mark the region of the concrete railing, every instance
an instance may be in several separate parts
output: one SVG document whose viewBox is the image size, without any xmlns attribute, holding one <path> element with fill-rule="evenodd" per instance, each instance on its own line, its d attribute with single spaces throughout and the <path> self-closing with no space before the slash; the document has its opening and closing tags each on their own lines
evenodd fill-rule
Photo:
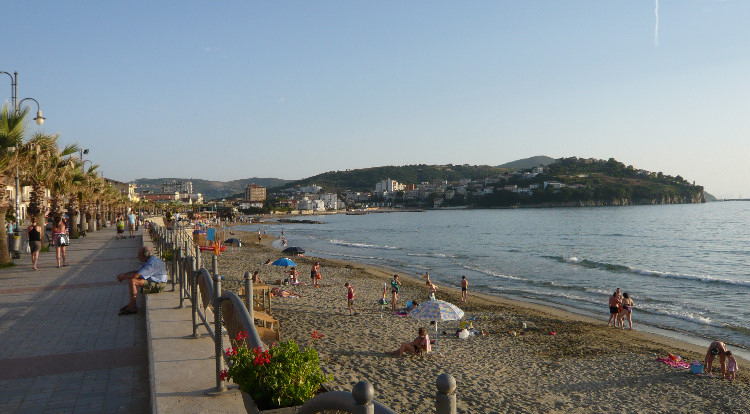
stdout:
<svg viewBox="0 0 750 414">
<path fill-rule="evenodd" d="M 224 329 L 231 339 L 242 331 L 247 333 L 246 343 L 248 347 L 269 348 L 262 341 L 255 327 L 253 316 L 252 291 L 249 272 L 245 274 L 244 280 L 246 295 L 245 302 L 233 292 L 222 293 L 221 283 L 222 279 L 218 272 L 218 257 L 213 255 L 211 272 L 200 265 L 200 249 L 191 247 L 192 242 L 184 228 L 168 229 L 151 222 L 151 234 L 156 236 L 155 241 L 157 252 L 161 255 L 168 251 L 172 251 L 171 260 L 167 261 L 169 274 L 174 289 L 175 285 L 179 286 L 181 308 L 185 299 L 192 303 L 193 325 L 193 336 L 198 338 L 197 327 L 204 326 L 214 342 L 216 366 L 215 372 L 216 382 L 215 393 L 226 392 L 226 387 L 220 375 L 225 363 L 225 358 L 223 341 Z M 359 381 L 350 392 L 344 391 L 329 391 L 317 395 L 298 408 L 300 414 L 310 414 L 333 410 L 357 414 L 396 414 L 393 410 L 374 400 L 375 390 L 368 381 Z M 456 414 L 456 381 L 450 374 L 444 373 L 436 378 L 436 414 Z"/>
</svg>

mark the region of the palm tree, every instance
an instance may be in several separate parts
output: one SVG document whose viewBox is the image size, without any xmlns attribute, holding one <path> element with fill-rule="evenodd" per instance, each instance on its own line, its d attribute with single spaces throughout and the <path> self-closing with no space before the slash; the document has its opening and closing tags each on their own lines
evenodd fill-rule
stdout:
<svg viewBox="0 0 750 414">
<path fill-rule="evenodd" d="M 50 211 L 50 215 L 56 223 L 66 212 L 65 201 L 65 197 L 70 193 L 76 179 L 77 174 L 77 165 L 74 158 L 71 157 L 64 161 L 57 169 L 57 173 L 53 175 L 53 179 L 50 187 L 51 191 Z"/>
<path fill-rule="evenodd" d="M 11 201 L 6 191 L 7 183 L 7 177 L 14 172 L 18 161 L 18 152 L 10 150 L 21 143 L 26 131 L 26 125 L 24 121 L 29 109 L 25 108 L 19 112 L 11 111 L 6 103 L 0 112 L 0 228 L 5 230 L 6 224 L 6 216 L 11 205 Z M 8 241 L 6 237 L 0 237 L 0 265 L 11 263 L 8 247 Z"/>
<path fill-rule="evenodd" d="M 59 169 L 70 161 L 64 158 L 79 150 L 76 145 L 68 145 L 60 152 L 57 142 L 59 136 L 41 133 L 37 133 L 24 145 L 20 155 L 22 162 L 24 183 L 32 186 L 32 193 L 29 201 L 28 212 L 31 216 L 36 216 L 38 223 L 44 223 L 44 217 L 47 211 L 46 189 L 52 186 Z"/>
</svg>

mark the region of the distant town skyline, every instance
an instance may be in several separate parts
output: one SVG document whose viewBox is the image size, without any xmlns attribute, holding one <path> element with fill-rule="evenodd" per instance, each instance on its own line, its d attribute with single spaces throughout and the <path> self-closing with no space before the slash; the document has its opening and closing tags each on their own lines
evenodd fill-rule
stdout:
<svg viewBox="0 0 750 414">
<path fill-rule="evenodd" d="M 40 1 L 33 8 L 21 3 L 5 4 L 0 23 L 8 35 L 0 62 L 0 71 L 19 72 L 19 98 L 36 98 L 47 120 L 42 128 L 31 123 L 30 132 L 59 133 L 61 144 L 76 143 L 90 150 L 85 159 L 100 165 L 105 177 L 125 182 L 140 178 L 192 177 L 223 182 L 257 176 L 296 180 L 331 171 L 391 165 L 428 164 L 498 165 L 531 156 L 612 158 L 640 169 L 681 176 L 720 198 L 750 197 L 750 166 L 745 160 L 750 151 L 750 124 L 745 113 L 750 105 L 750 31 L 744 17 L 750 14 L 750 2 L 709 0 L 686 2 L 559 2 L 555 1 L 444 3 L 382 1 L 377 3 L 303 2 L 139 3 Z M 0 73 L 0 103 L 10 100 L 10 80 Z"/>
</svg>

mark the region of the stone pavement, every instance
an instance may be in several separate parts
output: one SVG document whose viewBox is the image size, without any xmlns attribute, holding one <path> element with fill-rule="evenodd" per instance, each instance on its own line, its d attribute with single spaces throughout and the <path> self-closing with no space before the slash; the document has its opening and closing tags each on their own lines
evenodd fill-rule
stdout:
<svg viewBox="0 0 750 414">
<path fill-rule="evenodd" d="M 0 361 L 0 412 L 7 413 L 132 413 L 150 412 L 150 393 L 145 321 L 145 312 L 130 316 L 118 316 L 119 308 L 127 302 L 127 287 L 113 279 L 116 274 L 140 266 L 135 252 L 142 244 L 142 236 L 116 241 L 113 230 L 105 229 L 97 232 L 90 232 L 88 237 L 72 240 L 67 250 L 68 266 L 57 268 L 54 250 L 40 254 L 39 271 L 31 271 L 30 255 L 24 253 L 14 268 L 0 269 L 0 342 L 4 351 Z"/>
<path fill-rule="evenodd" d="M 29 254 L 23 254 L 16 267 L 0 270 L 0 340 L 5 354 L 0 359 L 0 413 L 129 413 L 244 412 L 240 395 L 232 391 L 216 396 L 209 394 L 215 388 L 213 342 L 202 328 L 198 330 L 199 338 L 192 338 L 192 323 L 189 300 L 185 302 L 185 308 L 179 308 L 179 296 L 176 291 L 138 297 L 140 312 L 136 315 L 118 316 L 118 310 L 128 302 L 127 286 L 114 280 L 115 274 L 138 268 L 137 249 L 144 244 L 142 228 L 134 239 L 115 240 L 113 228 L 107 228 L 71 242 L 67 250 L 69 267 L 56 268 L 55 251 L 40 254 L 39 271 L 32 271 Z"/>
</svg>

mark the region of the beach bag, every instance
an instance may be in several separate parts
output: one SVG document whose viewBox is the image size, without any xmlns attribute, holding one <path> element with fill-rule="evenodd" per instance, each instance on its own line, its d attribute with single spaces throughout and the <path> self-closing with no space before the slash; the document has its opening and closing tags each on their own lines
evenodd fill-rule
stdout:
<svg viewBox="0 0 750 414">
<path fill-rule="evenodd" d="M 60 234 L 56 237 L 58 237 L 58 245 L 61 246 L 69 246 L 70 244 L 69 238 L 67 234 Z"/>
<path fill-rule="evenodd" d="M 320 280 L 322 277 L 320 273 L 317 273 L 315 278 L 316 280 Z"/>
</svg>

